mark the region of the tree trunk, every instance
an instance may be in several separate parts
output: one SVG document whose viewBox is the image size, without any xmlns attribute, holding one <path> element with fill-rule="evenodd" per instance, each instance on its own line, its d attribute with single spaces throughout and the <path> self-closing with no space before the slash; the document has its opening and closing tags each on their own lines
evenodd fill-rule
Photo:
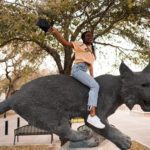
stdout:
<svg viewBox="0 0 150 150">
<path fill-rule="evenodd" d="M 71 69 L 73 61 L 72 62 L 72 58 L 71 54 L 72 56 L 72 52 L 71 48 L 67 47 L 64 47 L 65 53 L 64 66 L 64 74 L 69 75 L 71 74 Z"/>
</svg>

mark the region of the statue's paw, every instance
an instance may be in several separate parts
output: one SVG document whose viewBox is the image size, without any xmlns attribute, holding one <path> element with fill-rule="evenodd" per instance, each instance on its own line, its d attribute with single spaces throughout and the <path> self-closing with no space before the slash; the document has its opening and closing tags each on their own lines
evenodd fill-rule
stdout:
<svg viewBox="0 0 150 150">
<path fill-rule="evenodd" d="M 99 139 L 94 137 L 90 138 L 90 139 L 86 141 L 87 145 L 87 147 L 95 147 L 99 145 Z"/>
<path fill-rule="evenodd" d="M 77 128 L 79 129 L 76 130 L 81 131 L 85 131 L 85 130 L 93 132 L 91 131 L 93 130 L 86 125 L 83 125 Z"/>
<path fill-rule="evenodd" d="M 92 136 L 92 132 L 87 130 L 82 131 L 78 132 L 83 136 L 83 140 L 86 140 L 91 138 Z"/>
<path fill-rule="evenodd" d="M 120 150 L 127 150 L 131 148 L 131 143 L 132 145 L 131 138 L 127 136 L 123 136 L 125 137 L 121 137 L 118 141 L 119 143 L 119 147 L 122 149 Z"/>
<path fill-rule="evenodd" d="M 95 147 L 99 145 L 99 140 L 96 138 L 93 137 L 91 138 L 90 139 L 77 142 L 70 142 L 69 147 L 72 148 L 86 148 Z"/>
</svg>

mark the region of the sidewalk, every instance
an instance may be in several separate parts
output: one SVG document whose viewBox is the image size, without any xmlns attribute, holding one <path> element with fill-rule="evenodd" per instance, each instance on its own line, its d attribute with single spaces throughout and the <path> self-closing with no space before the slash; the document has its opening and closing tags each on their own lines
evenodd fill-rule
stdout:
<svg viewBox="0 0 150 150">
<path fill-rule="evenodd" d="M 141 115 L 141 113 L 136 113 L 128 111 L 124 112 L 120 111 L 117 111 L 116 113 L 109 118 L 110 122 L 114 125 L 124 133 L 129 136 L 130 136 L 132 140 L 135 140 L 140 142 L 150 147 L 150 115 L 148 116 Z"/>
<path fill-rule="evenodd" d="M 132 138 L 132 140 L 135 140 L 140 142 L 141 143 L 150 147 L 150 116 L 144 116 L 132 113 L 128 111 L 122 111 L 118 110 L 117 112 L 110 117 L 109 118 L 109 122 L 114 125 L 124 133 Z M 13 145 L 13 140 L 14 136 L 13 132 L 16 127 L 17 129 L 17 119 L 18 115 L 10 115 L 12 116 L 8 116 L 5 120 L 4 118 L 0 118 L 0 146 L 6 145 L 8 146 Z M 24 145 L 43 144 L 50 144 L 50 140 L 51 140 L 49 135 L 44 135 L 40 136 L 23 136 L 19 138 L 19 143 L 16 143 L 16 145 Z M 107 140 L 106 140 L 101 144 L 101 148 L 93 148 L 89 150 L 119 150 L 119 149 L 115 147 L 112 143 Z M 4 125 L 7 120 L 9 121 L 8 125 L 9 125 L 8 135 L 4 135 Z M 54 135 L 54 140 L 53 144 L 58 146 L 59 148 L 60 144 L 58 136 Z M 75 129 L 84 123 L 73 123 L 73 128 Z M 21 120 L 21 124 L 20 127 L 28 123 L 22 119 Z M 109 149 L 108 147 L 109 145 Z"/>
</svg>

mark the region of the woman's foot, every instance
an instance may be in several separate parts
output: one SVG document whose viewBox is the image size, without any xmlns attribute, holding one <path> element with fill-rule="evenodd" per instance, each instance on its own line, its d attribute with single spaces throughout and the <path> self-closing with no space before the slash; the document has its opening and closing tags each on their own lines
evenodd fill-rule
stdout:
<svg viewBox="0 0 150 150">
<path fill-rule="evenodd" d="M 90 114 L 87 119 L 87 122 L 97 128 L 101 129 L 105 128 L 105 125 L 101 122 L 100 118 L 96 115 L 92 116 Z"/>
</svg>

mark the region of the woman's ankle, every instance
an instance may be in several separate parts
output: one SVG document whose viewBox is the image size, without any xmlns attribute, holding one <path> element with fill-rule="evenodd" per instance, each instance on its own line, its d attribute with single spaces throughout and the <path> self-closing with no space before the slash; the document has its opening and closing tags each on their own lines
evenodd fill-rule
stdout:
<svg viewBox="0 0 150 150">
<path fill-rule="evenodd" d="M 96 114 L 96 107 L 92 106 L 90 110 L 90 116 L 94 117 Z"/>
</svg>

